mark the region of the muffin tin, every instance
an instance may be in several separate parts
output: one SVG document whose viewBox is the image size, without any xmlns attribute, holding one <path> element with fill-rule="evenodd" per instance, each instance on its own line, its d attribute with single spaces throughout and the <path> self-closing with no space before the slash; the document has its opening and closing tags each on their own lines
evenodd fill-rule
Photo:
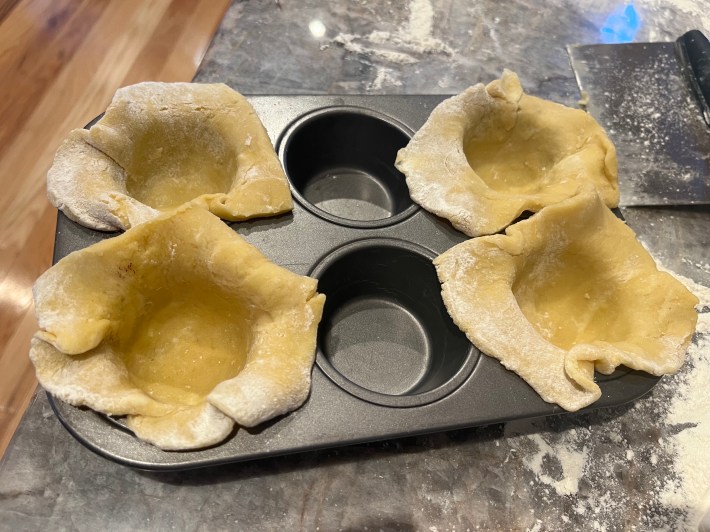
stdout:
<svg viewBox="0 0 710 532">
<path fill-rule="evenodd" d="M 424 122 L 443 96 L 256 96 L 249 98 L 266 127 L 289 178 L 295 201 L 293 212 L 275 217 L 230 224 L 233 229 L 259 248 L 271 260 L 295 272 L 319 278 L 319 291 L 328 296 L 320 326 L 310 397 L 300 409 L 252 429 L 239 429 L 221 445 L 197 451 L 166 452 L 138 439 L 117 420 L 91 410 L 75 407 L 49 397 L 52 406 L 63 425 L 84 445 L 111 460 L 140 469 L 157 470 L 186 469 L 371 441 L 563 413 L 561 407 L 544 402 L 522 379 L 476 349 L 451 321 L 441 300 L 439 283 L 431 259 L 467 237 L 411 201 L 403 176 L 393 167 L 397 152 Z M 632 401 L 649 391 L 660 378 L 622 368 L 609 376 L 596 375 L 603 395 L 591 408 L 608 407 Z M 71 252 L 112 236 L 79 226 L 59 212 L 54 255 L 55 262 Z"/>
</svg>

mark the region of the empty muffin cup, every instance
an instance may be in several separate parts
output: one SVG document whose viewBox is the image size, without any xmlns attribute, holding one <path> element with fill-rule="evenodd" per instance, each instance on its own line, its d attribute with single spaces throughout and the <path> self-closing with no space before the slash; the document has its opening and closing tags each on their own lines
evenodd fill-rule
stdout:
<svg viewBox="0 0 710 532">
<path fill-rule="evenodd" d="M 376 238 L 352 242 L 337 249 L 322 260 L 309 275 L 318 278 L 319 291 L 327 295 L 318 343 L 317 364 L 328 377 L 348 392 L 366 401 L 387 406 L 402 407 L 423 405 L 442 398 L 456 389 L 470 374 L 480 354 L 451 320 L 442 302 L 439 283 L 431 261 L 433 254 L 420 246 L 396 239 Z"/>
<path fill-rule="evenodd" d="M 294 195 L 304 207 L 320 217 L 339 224 L 354 227 L 380 227 L 396 223 L 412 214 L 419 207 L 411 201 L 404 177 L 394 165 L 398 150 L 408 143 L 411 133 L 402 125 L 386 116 L 370 110 L 354 107 L 329 107 L 308 114 L 292 124 L 279 143 L 279 155 L 292 186 Z"/>
</svg>

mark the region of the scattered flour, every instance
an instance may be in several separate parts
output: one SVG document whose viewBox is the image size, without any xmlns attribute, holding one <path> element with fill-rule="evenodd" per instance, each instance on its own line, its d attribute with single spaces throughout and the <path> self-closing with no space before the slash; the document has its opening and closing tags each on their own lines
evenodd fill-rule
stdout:
<svg viewBox="0 0 710 532">
<path fill-rule="evenodd" d="M 664 505 L 676 507 L 689 506 L 688 523 L 698 523 L 710 501 L 710 399 L 710 289 L 693 282 L 689 279 L 676 276 L 701 300 L 700 307 L 705 311 L 700 313 L 696 335 L 687 355 L 689 370 L 673 397 L 665 422 L 668 426 L 688 426 L 664 442 L 667 449 L 675 454 L 674 464 L 678 477 L 674 482 L 668 483 L 660 493 L 660 498 Z"/>
<path fill-rule="evenodd" d="M 536 523 L 530 528 L 528 528 L 526 532 L 540 532 L 542 528 L 542 521 L 540 520 L 536 520 Z"/>
<path fill-rule="evenodd" d="M 710 273 L 710 263 L 706 262 L 703 263 L 699 262 L 694 262 L 691 260 L 687 258 L 683 257 L 681 261 L 687 264 L 689 264 L 707 273 Z"/>
<path fill-rule="evenodd" d="M 667 27 L 669 24 L 664 24 L 663 15 L 667 13 L 667 17 L 677 16 L 673 14 L 677 10 L 685 12 L 691 15 L 697 22 L 698 29 L 703 29 L 710 30 L 710 17 L 708 14 L 708 10 L 704 8 L 702 4 L 696 0 L 647 0 L 642 6 L 638 6 L 641 11 L 641 18 L 644 14 L 643 11 L 647 11 L 654 14 L 656 21 L 656 25 L 661 28 Z M 652 42 L 659 41 L 666 41 L 674 39 L 679 35 L 660 35 L 653 31 L 649 27 L 649 36 L 648 40 Z M 668 20 L 667 22 L 672 22 L 672 20 Z"/>
<path fill-rule="evenodd" d="M 368 86 L 368 90 L 378 90 L 382 88 L 387 85 L 394 86 L 400 86 L 403 84 L 395 75 L 393 70 L 385 67 L 377 67 L 377 74 L 375 78 Z"/>
<path fill-rule="evenodd" d="M 336 43 L 341 45 L 348 51 L 353 53 L 366 55 L 392 63 L 405 64 L 413 63 L 417 61 L 414 57 L 408 54 L 385 49 L 378 49 L 370 47 L 363 43 L 363 38 L 357 35 L 341 33 L 333 39 Z"/>
<path fill-rule="evenodd" d="M 348 51 L 365 56 L 371 60 L 402 65 L 416 63 L 423 55 L 440 53 L 453 56 L 454 50 L 441 40 L 434 38 L 432 34 L 434 11 L 430 0 L 412 0 L 409 4 L 409 20 L 402 28 L 393 31 L 375 30 L 367 35 L 361 35 L 346 33 L 340 33 L 332 41 Z M 393 70 L 378 69 L 377 76 L 369 88 L 380 89 L 386 84 L 398 86 L 402 83 L 396 78 Z"/>
<path fill-rule="evenodd" d="M 507 438 L 514 447 L 520 446 L 524 454 L 523 460 L 526 468 L 536 473 L 537 478 L 543 483 L 552 487 L 560 495 L 570 495 L 577 492 L 579 482 L 583 475 L 588 454 L 587 446 L 580 446 L 580 435 L 577 430 L 573 429 L 568 432 L 563 441 L 551 435 L 529 433 L 536 425 L 527 421 L 523 420 L 506 423 L 505 432 Z M 559 466 L 553 474 L 545 464 L 549 461 L 557 461 Z"/>
</svg>

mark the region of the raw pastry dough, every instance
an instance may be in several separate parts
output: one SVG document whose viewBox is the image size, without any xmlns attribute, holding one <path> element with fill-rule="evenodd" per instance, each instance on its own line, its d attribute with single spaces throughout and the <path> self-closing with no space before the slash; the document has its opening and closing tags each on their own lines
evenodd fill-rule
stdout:
<svg viewBox="0 0 710 532">
<path fill-rule="evenodd" d="M 516 372 L 531 385 L 544 400 L 574 411 L 598 400 L 601 392 L 593 377 L 594 369 L 607 375 L 620 365 L 658 375 L 675 372 L 681 366 L 697 322 L 695 309 L 698 299 L 668 273 L 658 271 L 652 258 L 636 239 L 634 233 L 606 207 L 594 190 L 547 207 L 527 220 L 509 226 L 504 234 L 474 238 L 453 247 L 434 261 L 441 283 L 444 302 L 454 321 L 483 352 L 500 360 L 505 367 Z"/>
<path fill-rule="evenodd" d="M 80 129 L 72 131 L 57 152 L 47 178 L 47 188 L 50 201 L 70 218 L 88 227 L 100 230 L 125 229 L 154 217 L 159 213 L 193 200 L 226 220 L 238 220 L 281 213 L 293 208 L 289 185 L 265 130 L 254 110 L 244 97 L 224 84 L 168 83 L 146 82 L 119 89 L 102 118 L 90 130 Z"/>
<path fill-rule="evenodd" d="M 615 148 L 596 121 L 587 113 L 525 94 L 516 75 L 506 69 L 501 78 L 486 85 L 478 84 L 443 102 L 435 108 L 427 121 L 397 156 L 396 167 L 405 174 L 412 199 L 431 212 L 447 219 L 458 229 L 471 237 L 498 232 L 512 222 L 525 211 L 538 212 L 541 208 L 575 195 L 583 183 L 593 183 L 606 204 L 613 207 L 618 205 L 617 164 Z"/>
<path fill-rule="evenodd" d="M 234 423 L 249 427 L 299 407 L 308 395 L 317 332 L 325 297 L 316 292 L 316 280 L 295 274 L 272 263 L 225 224 L 202 208 L 186 205 L 133 228 L 123 234 L 68 255 L 39 278 L 33 290 L 40 329 L 33 339 L 30 354 L 40 382 L 51 394 L 74 405 L 83 405 L 111 415 L 126 415 L 127 425 L 140 437 L 164 449 L 198 448 L 221 442 L 233 429 Z"/>
</svg>

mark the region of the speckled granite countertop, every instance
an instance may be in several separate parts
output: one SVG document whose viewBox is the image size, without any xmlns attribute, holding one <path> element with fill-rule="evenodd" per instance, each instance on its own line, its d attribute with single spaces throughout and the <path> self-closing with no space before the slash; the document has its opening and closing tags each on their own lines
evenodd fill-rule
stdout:
<svg viewBox="0 0 710 532">
<path fill-rule="evenodd" d="M 676 530 L 693 529 L 706 497 L 710 436 L 707 420 L 710 358 L 707 342 L 707 313 L 703 315 L 687 364 L 679 374 L 665 379 L 636 404 L 609 409 L 361 445 L 187 472 L 151 473 L 132 470 L 99 457 L 80 445 L 57 421 L 43 392 L 39 390 L 0 466 L 0 529 L 156 530 L 282 529 L 287 530 Z M 473 83 L 497 78 L 505 67 L 517 72 L 528 92 L 574 106 L 579 96 L 564 45 L 600 42 L 600 29 L 623 4 L 609 1 L 552 1 L 468 2 L 452 0 L 366 1 L 265 0 L 233 3 L 196 77 L 199 82 L 225 82 L 246 94 L 456 94 Z M 708 310 L 707 288 L 710 284 L 710 210 L 703 208 L 626 208 L 623 214 L 640 239 L 664 266 L 688 279 Z M 634 3 L 640 22 L 635 41 L 668 41 L 696 26 L 710 33 L 710 2 L 644 0 Z"/>
</svg>

